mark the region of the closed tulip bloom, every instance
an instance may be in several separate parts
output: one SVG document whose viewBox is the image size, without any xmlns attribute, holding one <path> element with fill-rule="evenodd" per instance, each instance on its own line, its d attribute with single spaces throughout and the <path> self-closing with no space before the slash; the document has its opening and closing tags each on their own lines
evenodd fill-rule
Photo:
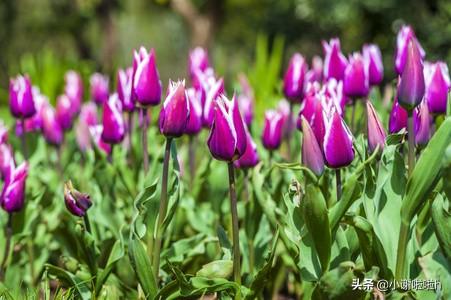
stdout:
<svg viewBox="0 0 451 300">
<path fill-rule="evenodd" d="M 3 144 L 7 142 L 8 140 L 8 130 L 6 126 L 5 125 L 1 119 L 0 122 L 0 144 Z"/>
<path fill-rule="evenodd" d="M 332 168 L 339 168 L 347 166 L 352 163 L 355 153 L 354 155 L 353 141 L 351 133 L 344 121 L 340 116 L 336 110 L 332 114 L 331 118 L 326 121 L 326 135 L 325 133 L 323 148 L 326 161 L 328 165 Z"/>
<path fill-rule="evenodd" d="M 407 50 L 406 63 L 400 79 L 397 91 L 398 100 L 399 104 L 407 110 L 412 110 L 419 105 L 423 98 L 425 93 L 425 83 L 423 69 L 423 62 L 417 45 L 412 38 L 409 40 Z"/>
<path fill-rule="evenodd" d="M 320 82 L 322 81 L 323 71 L 323 62 L 320 56 L 314 56 L 312 60 L 312 65 L 311 69 L 307 71 L 306 76 L 306 82 L 310 82 L 311 83 L 316 82 Z"/>
<path fill-rule="evenodd" d="M 425 99 L 427 103 L 430 113 L 437 114 L 446 114 L 448 98 L 448 94 L 451 87 L 451 83 L 448 68 L 445 62 L 437 62 L 433 64 L 425 65 L 425 82 L 426 86 Z"/>
<path fill-rule="evenodd" d="M 13 170 L 9 179 L 4 183 L 2 191 L 0 201 L 3 208 L 6 212 L 11 213 L 16 212 L 21 210 L 24 204 L 25 194 L 26 179 L 28 175 L 28 164 L 29 163 L 25 162 Z"/>
<path fill-rule="evenodd" d="M 138 103 L 141 107 L 155 106 L 159 104 L 161 100 L 162 90 L 162 84 L 160 80 L 159 73 L 156 64 L 155 52 L 152 48 L 148 54 L 147 50 L 143 47 L 141 47 L 138 53 L 136 50 L 134 53 L 133 69 L 132 92 L 132 96 Z"/>
<path fill-rule="evenodd" d="M 318 94 L 320 91 L 320 86 L 318 82 L 314 82 L 312 83 L 308 82 L 303 102 L 301 105 L 301 108 L 298 115 L 297 124 L 297 128 L 302 131 L 302 117 L 304 117 L 310 124 L 312 120 L 314 115 L 316 106 L 316 102 L 320 100 L 318 100 L 319 95 Z"/>
<path fill-rule="evenodd" d="M 311 122 L 311 126 L 317 140 L 320 145 L 323 145 L 324 137 L 326 132 L 325 121 L 325 114 L 323 106 L 321 99 L 320 101 L 316 101 L 314 114 L 312 119 Z"/>
<path fill-rule="evenodd" d="M 134 100 L 131 95 L 132 90 L 133 68 L 127 68 L 126 70 L 120 69 L 118 70 L 117 79 L 117 93 L 122 105 L 124 111 L 132 112 L 135 108 L 135 104 Z"/>
<path fill-rule="evenodd" d="M 324 160 L 322 151 L 320 146 L 310 126 L 308 121 L 303 117 L 301 117 L 302 129 L 303 134 L 302 143 L 302 163 L 310 169 L 314 173 L 319 176 L 323 173 L 324 167 Z"/>
<path fill-rule="evenodd" d="M 334 78 L 338 80 L 343 80 L 345 70 L 347 63 L 346 57 L 341 53 L 340 45 L 340 41 L 338 38 L 334 38 L 328 43 L 324 41 L 322 42 L 325 59 L 324 60 L 324 79 L 329 80 L 327 79 Z"/>
<path fill-rule="evenodd" d="M 7 181 L 9 181 L 11 173 L 14 170 L 15 164 L 13 153 L 10 145 L 4 144 L 0 144 L 0 179 L 2 179 L 6 182 Z"/>
<path fill-rule="evenodd" d="M 247 95 L 246 94 L 242 94 L 237 97 L 237 100 L 239 105 L 240 111 L 243 117 L 245 123 L 248 127 L 251 126 L 253 120 L 254 114 L 254 106 L 253 99 Z"/>
<path fill-rule="evenodd" d="M 31 117 L 36 114 L 36 110 L 32 91 L 32 87 L 31 82 L 28 76 L 22 76 L 20 75 L 15 78 L 10 80 L 9 91 L 9 102 L 10 110 L 13 116 L 18 119 L 26 119 Z"/>
<path fill-rule="evenodd" d="M 90 82 L 91 96 L 93 101 L 98 104 L 101 105 L 108 100 L 109 94 L 109 82 L 108 77 L 99 73 L 95 73 L 91 75 Z"/>
<path fill-rule="evenodd" d="M 193 135 L 197 134 L 201 131 L 202 127 L 202 108 L 200 98 L 200 91 L 197 91 L 193 88 L 189 88 L 187 91 L 187 98 L 189 102 L 189 118 L 185 128 L 185 133 L 189 135 Z"/>
<path fill-rule="evenodd" d="M 425 56 L 425 52 L 418 41 L 412 28 L 409 26 L 404 25 L 398 33 L 397 38 L 396 48 L 395 61 L 395 70 L 397 74 L 401 75 L 404 69 L 406 63 L 408 48 L 408 43 L 412 38 L 416 44 L 420 54 L 423 59 Z"/>
<path fill-rule="evenodd" d="M 246 128 L 246 134 L 247 142 L 246 149 L 244 153 L 239 159 L 234 162 L 234 164 L 236 168 L 245 169 L 252 168 L 256 166 L 259 162 L 259 156 L 257 151 L 257 147 L 250 134 L 248 130 Z"/>
<path fill-rule="evenodd" d="M 56 113 L 56 117 L 58 122 L 63 130 L 67 130 L 71 128 L 72 126 L 74 116 L 74 112 L 72 106 L 72 104 L 70 98 L 66 95 L 61 95 L 57 98 Z"/>
<path fill-rule="evenodd" d="M 307 71 L 307 65 L 302 55 L 298 53 L 295 53 L 290 60 L 287 70 L 284 76 L 283 87 L 283 91 L 285 95 L 290 101 L 297 102 L 301 102 L 303 98 L 304 86 L 305 74 Z"/>
<path fill-rule="evenodd" d="M 429 142 L 431 135 L 431 119 L 427 103 L 424 100 L 414 111 L 414 123 L 415 139 L 415 143 L 419 146 L 425 146 Z"/>
<path fill-rule="evenodd" d="M 281 144 L 283 131 L 284 119 L 283 115 L 279 111 L 269 110 L 265 114 L 265 120 L 263 129 L 262 140 L 263 145 L 266 149 L 271 150 L 275 150 L 279 148 Z"/>
<path fill-rule="evenodd" d="M 93 141 L 95 146 L 106 154 L 108 155 L 112 152 L 111 144 L 106 143 L 102 140 L 101 136 L 103 131 L 103 126 L 102 125 L 98 125 L 94 126 L 88 127 Z"/>
<path fill-rule="evenodd" d="M 208 51 L 201 47 L 196 47 L 196 48 L 190 51 L 189 56 L 188 64 L 189 72 L 190 76 L 194 76 L 193 75 L 196 70 L 205 71 L 209 66 Z"/>
<path fill-rule="evenodd" d="M 57 120 L 55 111 L 53 107 L 49 104 L 45 104 L 41 110 L 42 128 L 42 132 L 45 139 L 48 143 L 57 146 L 61 145 L 63 141 L 64 137 L 64 133 L 63 129 L 60 124 Z"/>
<path fill-rule="evenodd" d="M 202 121 L 204 126 L 210 128 L 213 122 L 215 114 L 215 104 L 216 100 L 220 97 L 220 95 L 224 93 L 224 83 L 222 77 L 218 80 L 211 78 L 212 82 L 208 85 L 210 86 L 206 93 L 206 98 L 203 113 L 203 117 Z"/>
<path fill-rule="evenodd" d="M 363 53 L 364 59 L 368 62 L 369 66 L 369 85 L 377 85 L 381 83 L 383 79 L 384 70 L 383 68 L 382 57 L 381 52 L 378 46 L 374 44 L 370 44 L 368 45 L 364 45 L 363 49 Z"/>
<path fill-rule="evenodd" d="M 381 122 L 377 113 L 370 101 L 366 101 L 367 111 L 367 126 L 368 134 L 367 132 L 368 140 L 368 146 L 370 154 L 374 151 L 378 145 L 381 151 L 384 148 L 386 133 Z"/>
<path fill-rule="evenodd" d="M 66 207 L 70 213 L 74 215 L 79 217 L 83 217 L 92 204 L 90 197 L 88 194 L 80 192 L 74 188 L 71 181 L 69 181 L 64 184 L 64 198 Z"/>
<path fill-rule="evenodd" d="M 89 126 L 94 126 L 98 124 L 97 109 L 96 105 L 93 103 L 87 103 L 82 106 L 79 118 L 85 123 Z"/>
<path fill-rule="evenodd" d="M 218 160 L 230 162 L 239 159 L 244 153 L 246 149 L 246 137 L 245 126 L 239 111 L 238 105 L 234 95 L 231 101 L 230 101 L 223 95 L 214 102 L 214 118 L 207 144 L 213 157 Z"/>
<path fill-rule="evenodd" d="M 355 53 L 349 57 L 349 62 L 345 70 L 344 77 L 344 87 L 343 85 L 345 95 L 352 98 L 367 97 L 369 92 L 369 66 L 368 61 L 364 59 L 360 53 Z"/>
<path fill-rule="evenodd" d="M 190 113 L 190 106 L 187 97 L 185 89 L 185 81 L 180 81 L 176 82 L 170 81 L 168 89 L 168 94 L 163 104 L 163 106 L 160 112 L 159 120 L 159 124 L 160 132 L 167 137 L 178 137 L 182 135 L 185 131 L 186 126 L 188 122 Z"/>
<path fill-rule="evenodd" d="M 103 130 L 101 136 L 102 141 L 109 144 L 116 144 L 120 143 L 124 139 L 125 133 L 125 125 L 124 120 L 122 114 L 122 106 L 117 94 L 113 94 L 103 105 L 103 113 L 102 118 Z"/>
<path fill-rule="evenodd" d="M 72 70 L 68 70 L 65 75 L 65 84 L 64 93 L 70 100 L 72 104 L 72 110 L 75 114 L 79 112 L 83 98 L 83 82 L 80 74 Z"/>
<path fill-rule="evenodd" d="M 396 99 L 395 100 L 395 101 L 392 108 L 389 119 L 389 133 L 392 134 L 399 132 L 402 129 L 406 129 L 407 127 L 408 118 L 408 114 L 406 110 L 400 106 Z"/>
<path fill-rule="evenodd" d="M 332 77 L 331 79 L 327 80 L 323 86 L 321 91 L 324 96 L 323 99 L 323 103 L 327 106 L 329 111 L 331 106 L 335 106 L 338 110 L 338 113 L 342 116 L 346 105 L 350 102 L 348 97 L 345 95 L 343 81 L 338 81 Z"/>
</svg>

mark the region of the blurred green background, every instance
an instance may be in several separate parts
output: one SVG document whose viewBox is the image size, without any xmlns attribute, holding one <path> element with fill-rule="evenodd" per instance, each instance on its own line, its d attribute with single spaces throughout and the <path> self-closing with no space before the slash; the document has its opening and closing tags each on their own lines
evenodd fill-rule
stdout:
<svg viewBox="0 0 451 300">
<path fill-rule="evenodd" d="M 108 73 L 115 79 L 115 69 L 131 65 L 132 50 L 141 45 L 156 48 L 158 66 L 165 87 L 169 78 L 186 78 L 186 62 L 189 49 L 195 45 L 202 45 L 209 49 L 211 58 L 219 74 L 224 75 L 229 83 L 240 70 L 251 76 L 260 60 L 267 61 L 267 52 L 256 56 L 257 41 L 260 36 L 260 46 L 270 53 L 276 40 L 278 56 L 274 58 L 273 67 L 280 75 L 292 53 L 298 50 L 309 59 L 315 54 L 322 54 L 321 40 L 337 36 L 341 39 L 343 51 L 347 53 L 359 50 L 365 42 L 374 42 L 380 46 L 383 54 L 387 81 L 393 78 L 393 55 L 397 30 L 405 23 L 413 25 L 418 37 L 426 51 L 428 60 L 442 59 L 451 62 L 451 1 L 441 0 L 201 0 L 1 0 L 0 6 L 0 102 L 3 106 L 7 101 L 8 78 L 19 72 L 28 72 L 34 81 L 52 101 L 62 91 L 63 75 L 66 69 L 73 68 L 82 72 L 86 80 L 91 72 L 97 70 Z M 260 61 L 260 72 L 270 66 Z M 256 85 L 261 78 L 254 76 L 251 80 Z"/>
</svg>

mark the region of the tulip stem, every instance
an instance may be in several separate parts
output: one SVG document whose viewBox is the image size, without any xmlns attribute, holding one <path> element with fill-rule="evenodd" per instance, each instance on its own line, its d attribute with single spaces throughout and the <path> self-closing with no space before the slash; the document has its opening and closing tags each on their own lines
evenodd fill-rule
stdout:
<svg viewBox="0 0 451 300">
<path fill-rule="evenodd" d="M 143 107 L 142 112 L 142 118 L 143 122 L 142 137 L 143 157 L 144 173 L 147 174 L 149 167 L 148 148 L 148 142 L 147 131 L 148 127 L 147 116 L 147 109 Z"/>
<path fill-rule="evenodd" d="M 28 154 L 26 142 L 26 138 L 25 119 L 22 118 L 21 120 L 22 132 L 21 137 L 20 135 L 22 150 L 22 154 L 23 154 L 25 161 L 28 157 Z"/>
<path fill-rule="evenodd" d="M 414 122 L 413 118 L 413 114 L 410 110 L 408 118 L 408 171 L 409 177 L 410 177 L 413 171 L 415 164 L 415 139 L 414 126 L 413 122 Z"/>
<path fill-rule="evenodd" d="M 0 266 L 0 280 L 2 281 L 4 280 L 5 270 L 6 261 L 7 261 L 9 255 L 11 244 L 11 240 L 13 231 L 12 226 L 12 213 L 8 213 L 8 220 L 5 229 L 5 238 L 6 240 L 5 245 L 5 249 L 3 258 L 2 262 Z"/>
<path fill-rule="evenodd" d="M 128 113 L 128 128 L 127 126 L 128 134 L 128 159 L 130 164 L 132 164 L 133 158 L 133 143 L 132 138 L 133 128 L 133 111 L 132 111 Z"/>
<path fill-rule="evenodd" d="M 291 143 L 292 131 L 293 109 L 293 104 L 291 101 L 289 104 L 289 111 L 287 131 L 287 137 L 286 135 L 287 143 L 287 152 L 288 160 L 291 161 Z"/>
<path fill-rule="evenodd" d="M 234 281 L 239 285 L 241 285 L 241 281 L 240 272 L 241 271 L 240 264 L 240 257 L 239 234 L 238 216 L 237 209 L 237 200 L 235 186 L 234 167 L 233 162 L 228 162 L 229 184 L 229 188 L 231 204 L 232 225 L 233 245 L 233 267 Z"/>
<path fill-rule="evenodd" d="M 402 221 L 401 223 L 399 239 L 398 241 L 397 258 L 396 263 L 395 278 L 398 282 L 405 278 L 405 274 L 406 254 L 407 247 L 409 236 L 409 224 L 405 223 Z"/>
<path fill-rule="evenodd" d="M 190 180 L 192 184 L 194 182 L 195 172 L 195 136 L 191 135 L 190 137 L 189 135 L 189 146 L 188 150 L 189 162 Z"/>
<path fill-rule="evenodd" d="M 166 214 L 168 203 L 167 191 L 168 173 L 169 165 L 170 153 L 172 138 L 168 137 L 166 141 L 163 166 L 163 170 L 160 201 L 158 220 L 156 233 L 156 237 L 155 241 L 153 245 L 153 268 L 154 278 L 158 284 L 159 267 L 160 263 L 160 256 L 162 237 L 162 227 Z"/>
<path fill-rule="evenodd" d="M 92 234 L 90 221 L 88 216 L 87 211 L 83 217 L 84 222 L 86 231 L 91 234 Z"/>
<path fill-rule="evenodd" d="M 356 107 L 356 103 L 355 99 L 352 99 L 352 106 L 351 123 L 351 129 L 354 134 L 355 134 L 355 117 Z"/>
<path fill-rule="evenodd" d="M 342 193 L 342 187 L 341 176 L 341 172 L 339 168 L 335 170 L 336 172 L 336 187 L 337 201 L 339 201 L 341 197 Z"/>
</svg>

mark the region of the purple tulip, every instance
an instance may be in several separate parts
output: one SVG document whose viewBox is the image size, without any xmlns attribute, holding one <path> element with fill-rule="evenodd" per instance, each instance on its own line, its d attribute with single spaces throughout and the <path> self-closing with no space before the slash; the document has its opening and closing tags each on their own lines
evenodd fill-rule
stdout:
<svg viewBox="0 0 451 300">
<path fill-rule="evenodd" d="M 203 113 L 203 117 L 202 121 L 204 126 L 210 128 L 213 122 L 215 114 L 215 104 L 216 100 L 220 97 L 220 95 L 224 93 L 224 83 L 222 77 L 218 80 L 211 78 L 212 82 L 208 84 L 210 86 L 206 94 L 206 98 Z"/>
<path fill-rule="evenodd" d="M 367 114 L 368 146 L 370 154 L 374 151 L 378 145 L 380 151 L 384 148 L 386 133 L 380 120 L 378 115 L 370 101 L 366 101 L 367 110 Z"/>
<path fill-rule="evenodd" d="M 9 102 L 10 110 L 14 117 L 18 119 L 28 119 L 36 114 L 36 110 L 33 95 L 31 82 L 28 76 L 22 76 L 20 75 L 13 79 L 10 80 L 9 91 Z"/>
<path fill-rule="evenodd" d="M 397 36 L 397 40 L 395 60 L 395 70 L 397 74 L 401 75 L 404 69 L 406 63 L 408 48 L 408 42 L 412 39 L 416 45 L 422 58 L 426 57 L 425 56 L 425 52 L 418 41 L 412 28 L 409 26 L 404 25 L 399 31 Z"/>
<path fill-rule="evenodd" d="M 109 94 L 109 82 L 108 77 L 99 73 L 95 73 L 91 75 L 90 82 L 91 96 L 93 101 L 99 105 L 101 105 L 108 100 Z"/>
<path fill-rule="evenodd" d="M 162 84 L 160 80 L 158 70 L 156 64 L 155 52 L 152 48 L 148 54 L 147 50 L 143 47 L 141 47 L 138 52 L 134 52 L 133 70 L 132 91 L 132 98 L 138 102 L 140 106 L 146 107 L 151 106 L 155 106 L 159 104 L 161 100 L 162 90 Z"/>
<path fill-rule="evenodd" d="M 104 142 L 101 137 L 103 130 L 103 126 L 101 125 L 98 125 L 94 126 L 88 127 L 93 141 L 97 148 L 103 151 L 107 155 L 111 154 L 112 149 L 111 144 L 107 143 Z"/>
<path fill-rule="evenodd" d="M 96 105 L 93 103 L 87 103 L 82 106 L 79 118 L 85 123 L 89 126 L 94 126 L 98 124 L 97 109 Z"/>
<path fill-rule="evenodd" d="M 256 166 L 259 162 L 259 156 L 257 151 L 257 147 L 251 136 L 249 132 L 246 127 L 246 136 L 247 140 L 246 145 L 246 149 L 244 153 L 239 159 L 234 162 L 234 164 L 236 168 L 245 169 L 252 168 Z"/>
<path fill-rule="evenodd" d="M 363 53 L 364 59 L 368 62 L 369 66 L 369 85 L 377 85 L 381 83 L 383 79 L 384 72 L 381 52 L 378 46 L 374 44 L 370 44 L 368 45 L 364 45 L 363 49 Z"/>
<path fill-rule="evenodd" d="M 343 81 L 338 81 L 334 78 L 330 78 L 324 85 L 321 91 L 324 96 L 323 98 L 323 104 L 329 112 L 333 106 L 338 110 L 338 113 L 342 116 L 346 105 L 349 101 L 349 99 L 344 93 L 344 88 Z"/>
<path fill-rule="evenodd" d="M 91 102 L 92 103 L 87 103 L 82 106 L 78 121 L 75 128 L 76 140 L 79 147 L 81 151 L 85 151 L 91 148 L 91 138 L 90 127 L 96 126 L 98 122 L 97 119 L 97 108 L 95 104 Z"/>
<path fill-rule="evenodd" d="M 400 106 L 396 98 L 395 100 L 390 114 L 389 121 L 389 133 L 392 134 L 399 132 L 402 129 L 406 129 L 407 127 L 408 118 L 408 114 L 406 110 Z"/>
<path fill-rule="evenodd" d="M 223 95 L 214 102 L 215 110 L 214 118 L 210 133 L 208 140 L 208 146 L 211 153 L 215 159 L 230 162 L 239 159 L 244 153 L 246 149 L 246 137 L 245 126 L 239 111 L 238 105 L 234 95 L 231 101 L 230 101 Z"/>
<path fill-rule="evenodd" d="M 65 95 L 61 95 L 57 98 L 56 113 L 56 118 L 58 122 L 63 130 L 67 130 L 71 128 L 73 123 L 74 114 L 71 101 L 69 97 Z"/>
<path fill-rule="evenodd" d="M 253 99 L 244 94 L 240 94 L 242 95 L 238 95 L 237 100 L 239 105 L 240 111 L 243 116 L 244 121 L 247 126 L 251 126 L 254 115 L 254 106 Z"/>
<path fill-rule="evenodd" d="M 417 43 L 415 43 L 413 39 L 410 39 L 407 46 L 406 61 L 404 69 L 401 75 L 397 91 L 398 99 L 399 104 L 408 110 L 412 110 L 419 105 L 423 98 L 425 93 L 425 83 L 423 69 L 423 61 L 418 48 Z"/>
<path fill-rule="evenodd" d="M 67 181 L 64 186 L 64 199 L 66 207 L 69 211 L 69 212 L 78 217 L 82 217 L 86 214 L 87 210 L 91 207 L 92 203 L 89 195 L 85 193 L 80 192 L 74 188 L 71 181 Z"/>
<path fill-rule="evenodd" d="M 308 121 L 303 117 L 301 117 L 302 129 L 303 134 L 302 143 L 302 163 L 318 176 L 322 175 L 324 168 L 324 160 L 322 151 L 320 146 L 310 126 Z"/>
<path fill-rule="evenodd" d="M 65 83 L 64 94 L 68 96 L 72 105 L 71 108 L 74 114 L 78 113 L 80 109 L 83 98 L 83 82 L 80 74 L 72 70 L 68 70 L 65 75 Z"/>
<path fill-rule="evenodd" d="M 0 198 L 1 205 L 6 212 L 11 213 L 16 212 L 21 210 L 24 204 L 26 179 L 28 175 L 28 164 L 29 163 L 25 162 L 13 170 L 9 179 L 10 180 L 5 181 Z"/>
<path fill-rule="evenodd" d="M 431 125 L 432 120 L 430 116 L 428 106 L 426 102 L 422 101 L 420 105 L 414 110 L 414 121 L 415 143 L 419 146 L 425 146 L 429 142 L 431 135 L 431 128 L 430 123 Z"/>
<path fill-rule="evenodd" d="M 347 63 L 346 57 L 341 53 L 340 45 L 340 41 L 337 37 L 330 40 L 329 44 L 325 41 L 322 42 L 325 59 L 324 60 L 324 77 L 326 80 L 332 78 L 339 80 L 343 80 L 345 70 Z"/>
<path fill-rule="evenodd" d="M 307 86 L 303 101 L 298 115 L 297 124 L 297 128 L 302 131 L 302 117 L 306 119 L 310 124 L 315 113 L 316 103 L 318 100 L 320 89 L 320 83 L 316 82 L 311 83 L 310 81 Z"/>
<path fill-rule="evenodd" d="M 316 101 L 315 109 L 312 120 L 311 121 L 311 126 L 317 140 L 320 145 L 323 145 L 324 138 L 326 130 L 325 127 L 325 114 L 323 106 L 322 101 Z"/>
<path fill-rule="evenodd" d="M 118 84 L 117 85 L 117 93 L 122 105 L 124 111 L 132 112 L 135 108 L 135 104 L 134 100 L 131 95 L 132 91 L 133 68 L 127 68 L 126 70 L 120 69 L 118 70 L 117 79 Z"/>
<path fill-rule="evenodd" d="M 350 131 L 344 121 L 340 116 L 336 110 L 332 114 L 331 118 L 327 120 L 326 129 L 324 140 L 323 148 L 326 161 L 328 165 L 332 168 L 339 168 L 344 167 L 348 165 L 353 161 L 354 157 L 354 152 L 352 135 Z"/>
<path fill-rule="evenodd" d="M 60 124 L 57 120 L 55 110 L 51 105 L 47 103 L 48 104 L 44 104 L 40 112 L 42 121 L 42 132 L 47 143 L 57 146 L 61 145 L 63 141 L 64 137 L 64 133 L 63 129 Z"/>
<path fill-rule="evenodd" d="M 284 76 L 283 89 L 284 94 L 290 101 L 295 102 L 301 102 L 303 98 L 304 86 L 305 74 L 307 71 L 307 65 L 302 55 L 298 53 L 295 53 L 290 60 L 287 70 Z"/>
<path fill-rule="evenodd" d="M 208 54 L 207 50 L 204 49 L 200 47 L 196 47 L 196 48 L 190 51 L 189 56 L 188 64 L 189 72 L 190 76 L 193 77 L 196 70 L 199 70 L 203 72 L 209 67 L 209 63 Z"/>
<path fill-rule="evenodd" d="M 353 98 L 367 98 L 369 91 L 369 66 L 368 61 L 364 59 L 360 53 L 353 53 L 349 58 L 349 62 L 345 70 L 344 76 L 344 80 L 343 89 L 346 96 Z"/>
<path fill-rule="evenodd" d="M 196 135 L 201 131 L 202 127 L 202 108 L 200 98 L 200 91 L 197 91 L 193 88 L 189 88 L 187 91 L 187 98 L 189 102 L 189 119 L 186 125 L 185 129 L 185 133 L 189 135 Z"/>
<path fill-rule="evenodd" d="M 0 179 L 2 179 L 6 182 L 10 180 L 10 176 L 15 167 L 15 162 L 13 152 L 11 146 L 6 144 L 0 144 Z"/>
<path fill-rule="evenodd" d="M 184 81 L 180 81 L 176 82 L 170 81 L 169 84 L 167 96 L 163 104 L 163 106 L 160 112 L 159 123 L 160 132 L 167 137 L 180 137 L 184 132 L 189 119 L 190 111 L 190 105 L 186 94 Z"/>
<path fill-rule="evenodd" d="M 437 62 L 433 64 L 425 63 L 424 67 L 425 81 L 426 87 L 425 98 L 430 112 L 434 114 L 446 114 L 447 108 L 448 97 L 448 93 L 451 87 L 451 83 L 448 68 L 445 62 Z"/>
<path fill-rule="evenodd" d="M 323 62 L 320 56 L 314 56 L 312 60 L 312 65 L 311 69 L 307 71 L 306 76 L 306 82 L 312 83 L 315 82 L 320 82 L 322 81 L 323 71 Z"/>
<path fill-rule="evenodd" d="M 265 114 L 265 119 L 263 131 L 262 136 L 262 142 L 264 147 L 269 150 L 275 150 L 279 148 L 281 144 L 283 131 L 284 119 L 283 115 L 279 112 L 274 110 L 268 110 Z"/>
<path fill-rule="evenodd" d="M 102 141 L 109 144 L 116 144 L 121 143 L 124 138 L 125 134 L 125 125 L 124 120 L 122 114 L 122 106 L 117 94 L 113 94 L 103 105 L 103 113 L 102 118 L 103 130 L 101 136 Z"/>
<path fill-rule="evenodd" d="M 0 144 L 3 144 L 7 142 L 8 140 L 8 130 L 6 126 L 4 124 L 2 120 L 0 120 Z"/>
</svg>

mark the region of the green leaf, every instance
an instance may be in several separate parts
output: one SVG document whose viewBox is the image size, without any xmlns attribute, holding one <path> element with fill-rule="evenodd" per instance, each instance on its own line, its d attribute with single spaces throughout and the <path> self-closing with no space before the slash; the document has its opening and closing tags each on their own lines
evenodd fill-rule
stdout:
<svg viewBox="0 0 451 300">
<path fill-rule="evenodd" d="M 196 274 L 196 276 L 208 278 L 227 278 L 232 274 L 233 270 L 233 261 L 231 260 L 216 260 L 202 266 L 202 267 Z"/>
<path fill-rule="evenodd" d="M 142 238 L 147 230 L 153 234 L 153 230 L 155 227 L 156 218 L 158 213 L 159 205 L 159 194 L 157 191 L 158 185 L 158 181 L 156 181 L 139 193 L 134 202 L 134 212 L 131 223 L 132 229 L 130 232 L 130 235 L 136 234 L 140 238 Z"/>
<path fill-rule="evenodd" d="M 141 286 L 147 298 L 152 299 L 154 298 L 158 291 L 156 281 L 153 275 L 151 263 L 149 258 L 142 244 L 139 240 L 135 239 L 131 239 L 129 242 L 129 252 L 130 260 L 136 275 Z"/>
<path fill-rule="evenodd" d="M 81 299 L 86 300 L 91 299 L 91 293 L 89 287 L 88 282 L 82 280 L 73 274 L 65 270 L 55 266 L 46 263 L 46 267 L 49 274 L 56 276 L 60 280 L 67 284 L 69 287 L 73 287 L 79 295 Z"/>
<path fill-rule="evenodd" d="M 434 225 L 434 229 L 441 248 L 444 254 L 447 259 L 451 259 L 451 214 L 449 202 L 449 199 L 445 199 L 441 194 L 438 194 L 432 204 L 431 211 L 432 220 Z"/>
</svg>

